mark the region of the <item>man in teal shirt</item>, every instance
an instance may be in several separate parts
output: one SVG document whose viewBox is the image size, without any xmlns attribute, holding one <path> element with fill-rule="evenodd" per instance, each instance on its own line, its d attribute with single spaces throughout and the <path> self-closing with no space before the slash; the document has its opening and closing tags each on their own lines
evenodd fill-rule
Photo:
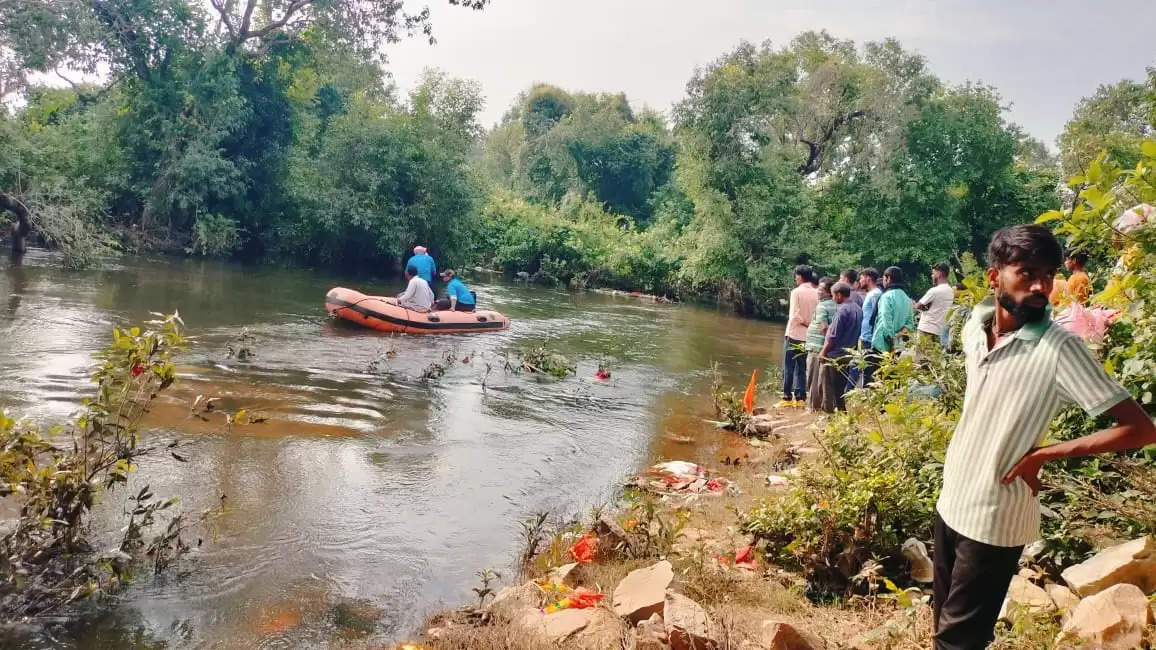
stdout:
<svg viewBox="0 0 1156 650">
<path fill-rule="evenodd" d="M 432 288 L 436 267 L 435 260 L 429 255 L 425 247 L 420 245 L 413 248 L 414 254 L 406 263 L 406 268 L 411 266 L 417 269 L 419 277 L 423 278 Z"/>
<path fill-rule="evenodd" d="M 883 275 L 884 290 L 878 301 L 874 315 L 872 347 L 879 352 L 888 352 L 895 349 L 898 335 L 905 330 L 914 332 L 915 326 L 913 301 L 905 290 L 903 269 L 893 266 L 886 269 Z"/>
<path fill-rule="evenodd" d="M 456 275 L 452 268 L 442 271 L 441 277 L 446 286 L 447 297 L 440 299 L 435 303 L 438 310 L 448 310 L 464 312 L 472 312 L 476 310 L 476 297 Z"/>
<path fill-rule="evenodd" d="M 818 292 L 819 300 L 809 327 L 804 345 L 807 355 L 807 408 L 813 412 L 821 411 L 823 396 L 820 378 L 820 354 L 826 342 L 826 333 L 836 314 L 837 306 L 832 296 L 831 289 L 835 282 L 835 278 L 825 277 L 819 281 Z"/>
</svg>

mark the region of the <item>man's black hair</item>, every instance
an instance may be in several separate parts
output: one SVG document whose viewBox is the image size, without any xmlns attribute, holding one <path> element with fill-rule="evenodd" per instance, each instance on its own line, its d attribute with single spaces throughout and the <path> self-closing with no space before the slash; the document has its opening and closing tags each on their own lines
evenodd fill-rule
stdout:
<svg viewBox="0 0 1156 650">
<path fill-rule="evenodd" d="M 833 295 L 841 295 L 845 298 L 849 298 L 852 292 L 851 285 L 841 281 L 835 283 L 831 290 Z"/>
<path fill-rule="evenodd" d="M 949 277 L 950 273 L 950 268 L 948 264 L 940 262 L 932 266 L 933 269 L 939 271 L 945 278 Z"/>
<path fill-rule="evenodd" d="M 1085 266 L 1089 257 L 1087 252 L 1081 249 L 1073 249 L 1067 253 L 1067 258 L 1074 260 L 1081 268 Z"/>
<path fill-rule="evenodd" d="M 828 276 L 824 276 L 818 281 L 819 287 L 825 287 L 829 293 L 831 288 L 838 280 L 835 278 Z"/>
<path fill-rule="evenodd" d="M 813 282 L 814 280 L 815 272 L 811 266 L 804 264 L 800 264 L 795 267 L 795 274 L 803 278 L 804 282 Z"/>
<path fill-rule="evenodd" d="M 890 266 L 884 271 L 883 276 L 891 279 L 892 284 L 905 284 L 905 276 L 903 270 L 896 266 Z"/>
<path fill-rule="evenodd" d="M 858 280 L 859 274 L 857 270 L 850 268 L 842 271 L 842 276 L 847 279 L 848 282 L 852 284 L 856 283 Z"/>
<path fill-rule="evenodd" d="M 878 283 L 881 276 L 880 272 L 876 269 L 872 267 L 867 267 L 860 272 L 861 275 L 869 277 L 875 282 Z"/>
<path fill-rule="evenodd" d="M 1031 224 L 1007 227 L 996 232 L 988 248 L 988 265 L 996 269 L 1012 264 L 1030 262 L 1040 262 L 1051 268 L 1058 268 L 1064 260 L 1063 247 L 1051 231 L 1042 225 Z"/>
<path fill-rule="evenodd" d="M 413 276 L 417 276 L 418 272 L 417 267 L 413 265 L 409 265 L 406 269 L 406 274 Z"/>
</svg>

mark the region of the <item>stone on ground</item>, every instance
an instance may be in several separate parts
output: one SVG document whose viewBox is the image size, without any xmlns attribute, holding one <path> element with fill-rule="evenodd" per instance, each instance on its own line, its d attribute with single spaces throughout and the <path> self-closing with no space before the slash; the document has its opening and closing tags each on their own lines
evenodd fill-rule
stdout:
<svg viewBox="0 0 1156 650">
<path fill-rule="evenodd" d="M 789 420 L 778 419 L 769 414 L 752 415 L 749 421 L 748 428 L 757 435 L 764 436 L 774 434 L 776 430 L 789 424 Z"/>
<path fill-rule="evenodd" d="M 763 623 L 763 636 L 764 642 L 763 647 L 767 650 L 823 650 L 825 646 L 824 642 L 816 636 L 789 623 L 781 621 L 769 620 Z"/>
<path fill-rule="evenodd" d="M 571 563 L 551 569 L 547 576 L 547 581 L 553 584 L 564 585 L 572 588 L 580 584 L 582 575 L 582 565 L 578 563 Z"/>
<path fill-rule="evenodd" d="M 901 551 L 911 564 L 910 574 L 913 580 L 924 583 L 932 583 L 934 575 L 933 563 L 927 552 L 926 545 L 921 541 L 915 538 L 910 538 L 901 545 Z"/>
<path fill-rule="evenodd" d="M 582 611 L 589 612 L 587 626 L 575 634 L 569 644 L 574 647 L 596 649 L 621 647 L 623 641 L 629 628 L 624 621 L 602 606 Z"/>
<path fill-rule="evenodd" d="M 1066 586 L 1050 583 L 1045 586 L 1045 590 L 1059 611 L 1063 613 L 1065 622 L 1069 618 L 1072 611 L 1077 607 L 1080 602 L 1080 598 Z"/>
<path fill-rule="evenodd" d="M 706 611 L 697 603 L 686 597 L 668 590 L 665 597 L 663 618 L 672 650 L 717 650 L 719 634 L 717 627 Z"/>
<path fill-rule="evenodd" d="M 1036 561 L 1046 548 L 1046 546 L 1043 540 L 1038 540 L 1024 547 L 1024 549 L 1021 555 L 1021 562 L 1025 561 L 1032 562 Z"/>
<path fill-rule="evenodd" d="M 1022 575 L 1016 574 L 1012 579 L 998 615 L 998 620 L 1013 622 L 1016 611 L 1021 608 L 1031 612 L 1054 611 L 1056 606 L 1045 590 L 1039 587 Z"/>
<path fill-rule="evenodd" d="M 517 612 L 530 608 L 537 609 L 541 595 L 541 590 L 532 581 L 524 584 L 508 586 L 499 591 L 494 598 L 486 607 L 486 611 L 492 615 L 511 616 Z"/>
<path fill-rule="evenodd" d="M 658 614 L 653 614 L 647 619 L 639 622 L 635 631 L 636 650 L 669 650 L 668 637 L 663 617 Z"/>
<path fill-rule="evenodd" d="M 627 533 L 612 516 L 603 513 L 594 526 L 593 531 L 599 538 L 599 549 L 611 549 L 618 552 L 628 552 L 630 548 L 630 541 Z"/>
<path fill-rule="evenodd" d="M 612 600 L 612 608 L 615 614 L 629 620 L 632 624 L 648 618 L 653 614 L 662 614 L 664 606 L 666 591 L 673 579 L 673 570 L 670 561 L 663 560 L 649 567 L 633 571 L 624 578 L 614 590 Z"/>
<path fill-rule="evenodd" d="M 586 628 L 592 621 L 594 609 L 567 609 L 552 613 L 544 613 L 537 609 L 525 609 L 518 621 L 528 633 L 548 642 L 555 643 L 560 643 Z"/>
<path fill-rule="evenodd" d="M 1007 598 L 1016 605 L 1026 607 L 1034 611 L 1054 611 L 1056 606 L 1046 591 L 1020 575 L 1014 575 L 1007 591 Z"/>
<path fill-rule="evenodd" d="M 1063 579 L 1074 592 L 1082 597 L 1087 597 L 1115 585 L 1125 583 L 1137 586 L 1146 594 L 1152 593 L 1156 588 L 1156 537 L 1146 536 L 1138 539 L 1105 549 L 1086 561 L 1068 568 L 1062 572 Z"/>
<path fill-rule="evenodd" d="M 1140 588 L 1131 584 L 1118 584 L 1082 600 L 1064 625 L 1056 643 L 1077 642 L 1102 650 L 1130 650 L 1141 647 L 1145 626 L 1153 621 L 1147 598 Z"/>
</svg>

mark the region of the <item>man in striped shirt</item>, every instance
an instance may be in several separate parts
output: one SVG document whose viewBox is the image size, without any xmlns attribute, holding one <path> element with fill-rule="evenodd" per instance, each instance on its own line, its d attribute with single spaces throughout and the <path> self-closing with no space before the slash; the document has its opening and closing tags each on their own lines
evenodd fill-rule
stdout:
<svg viewBox="0 0 1156 650">
<path fill-rule="evenodd" d="M 996 618 L 1024 545 L 1039 538 L 1038 470 L 1047 461 L 1141 447 L 1156 442 L 1156 427 L 1128 392 L 1108 376 L 1079 338 L 1051 322 L 1047 307 L 1055 273 L 1063 259 L 1063 248 L 1047 228 L 1031 224 L 997 231 L 989 247 L 987 278 L 995 294 L 975 308 L 961 335 L 967 370 L 967 387 L 962 413 L 945 457 L 943 488 L 937 506 L 935 529 L 934 613 L 937 649 L 983 649 L 992 639 Z M 1094 416 L 1108 414 L 1118 425 L 1076 440 L 1040 447 L 1054 413 L 1067 404 L 1075 404 Z"/>
</svg>

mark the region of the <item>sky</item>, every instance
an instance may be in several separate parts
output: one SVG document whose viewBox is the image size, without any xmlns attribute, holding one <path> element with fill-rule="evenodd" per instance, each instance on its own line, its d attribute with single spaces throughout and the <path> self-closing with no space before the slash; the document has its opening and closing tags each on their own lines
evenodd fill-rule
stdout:
<svg viewBox="0 0 1156 650">
<path fill-rule="evenodd" d="M 1146 66 L 1156 65 L 1156 0 L 970 0 L 877 1 L 873 0 L 697 0 L 497 0 L 481 13 L 449 5 L 445 0 L 429 0 L 437 44 L 416 38 L 387 48 L 388 67 L 400 89 L 409 90 L 426 67 L 440 68 L 452 76 L 478 80 L 487 101 L 480 121 L 487 127 L 498 121 L 520 92 L 539 80 L 573 91 L 624 92 L 636 107 L 644 105 L 665 112 L 684 95 L 685 85 L 696 67 L 707 65 L 743 40 L 784 46 L 801 31 L 825 29 L 837 37 L 862 43 L 892 37 L 926 57 L 932 72 L 948 83 L 979 82 L 995 86 L 1010 107 L 1007 117 L 1052 147 L 1079 98 L 1092 94 L 1099 85 L 1144 77 Z"/>
</svg>

